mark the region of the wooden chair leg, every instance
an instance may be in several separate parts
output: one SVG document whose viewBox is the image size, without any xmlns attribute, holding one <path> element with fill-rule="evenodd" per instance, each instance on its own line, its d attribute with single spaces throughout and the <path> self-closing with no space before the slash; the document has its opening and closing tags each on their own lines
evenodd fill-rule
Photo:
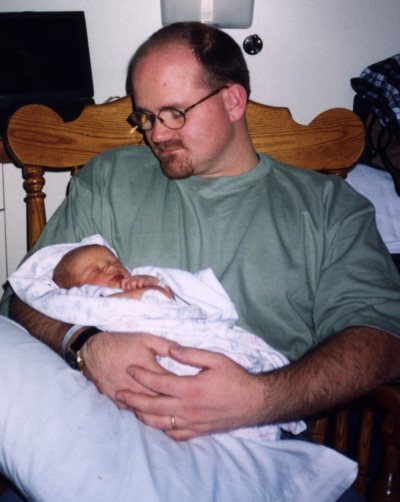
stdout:
<svg viewBox="0 0 400 502">
<path fill-rule="evenodd" d="M 27 205 L 28 247 L 29 250 L 34 245 L 46 223 L 45 207 L 44 202 L 45 195 L 43 192 L 43 187 L 45 183 L 44 174 L 44 169 L 36 166 L 23 166 L 23 176 L 25 180 L 23 185 L 27 195 L 26 199 Z"/>
<path fill-rule="evenodd" d="M 384 439 L 383 444 L 384 451 L 382 453 L 383 460 L 381 463 L 377 478 L 372 487 L 372 496 L 371 500 L 374 502 L 398 502 L 400 499 L 400 474 L 399 470 L 400 462 L 400 452 L 398 444 L 395 441 L 395 426 L 396 422 L 395 418 L 391 413 L 387 413 L 382 422 L 381 431 Z"/>
<path fill-rule="evenodd" d="M 312 429 L 312 437 L 314 441 L 318 444 L 326 444 L 327 433 L 328 429 L 329 421 L 328 417 L 322 417 L 314 421 L 314 423 Z"/>
<path fill-rule="evenodd" d="M 354 485 L 355 490 L 363 497 L 366 497 L 367 490 L 368 476 L 370 464 L 370 455 L 372 443 L 372 439 L 374 419 L 374 411 L 370 409 L 366 409 L 361 412 L 360 426 L 361 428 L 357 448 L 357 453 L 359 472 L 357 479 Z"/>
<path fill-rule="evenodd" d="M 335 419 L 335 433 L 334 448 L 342 454 L 347 455 L 349 446 L 348 443 L 349 433 L 348 426 L 349 414 L 348 410 L 342 410 L 337 412 Z"/>
</svg>

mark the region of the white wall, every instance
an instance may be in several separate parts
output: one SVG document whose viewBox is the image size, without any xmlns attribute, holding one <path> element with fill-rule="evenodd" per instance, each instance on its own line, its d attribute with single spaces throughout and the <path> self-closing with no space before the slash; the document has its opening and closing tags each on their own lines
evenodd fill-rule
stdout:
<svg viewBox="0 0 400 502">
<path fill-rule="evenodd" d="M 252 75 L 252 99 L 273 105 L 289 107 L 295 119 L 303 123 L 310 121 L 315 115 L 327 108 L 341 106 L 351 108 L 354 94 L 350 86 L 350 78 L 358 75 L 365 66 L 400 52 L 400 0 L 255 0 L 254 22 L 251 28 L 243 30 L 227 30 L 241 46 L 247 35 L 258 34 L 265 44 L 262 52 L 255 56 L 245 55 Z M 84 10 L 86 15 L 94 81 L 96 103 L 103 102 L 110 96 L 124 95 L 125 73 L 130 58 L 137 45 L 161 25 L 160 0 L 0 0 L 0 11 L 43 10 Z M 13 270 L 25 251 L 24 210 L 20 171 L 10 165 L 4 167 L 8 271 Z M 63 193 L 63 186 L 56 197 L 49 205 L 51 212 Z M 46 186 L 49 194 L 53 189 L 51 180 Z"/>
<path fill-rule="evenodd" d="M 349 83 L 350 78 L 358 76 L 363 69 L 370 64 L 400 52 L 400 0 L 255 0 L 255 21 L 250 31 L 262 35 L 265 49 L 258 56 L 247 57 L 253 82 L 253 99 L 273 105 L 289 107 L 294 118 L 300 122 L 308 122 L 317 114 L 327 108 L 341 106 L 351 108 L 354 94 Z M 235 32 L 235 37 L 239 42 L 242 37 Z"/>
<path fill-rule="evenodd" d="M 227 30 L 241 46 L 245 36 L 256 33 L 263 39 L 264 45 L 262 52 L 255 56 L 246 56 L 250 68 L 254 99 L 271 104 L 289 106 L 295 118 L 300 121 L 309 121 L 315 114 L 329 107 L 342 106 L 351 107 L 353 95 L 349 82 L 350 78 L 358 75 L 365 66 L 400 51 L 400 0 L 255 0 L 254 18 L 252 28 L 241 30 Z M 125 73 L 128 62 L 137 45 L 161 25 L 160 0 L 0 0 L 0 11 L 43 10 L 85 10 L 94 79 L 96 101 L 101 102 L 111 96 L 124 94 Z"/>
</svg>

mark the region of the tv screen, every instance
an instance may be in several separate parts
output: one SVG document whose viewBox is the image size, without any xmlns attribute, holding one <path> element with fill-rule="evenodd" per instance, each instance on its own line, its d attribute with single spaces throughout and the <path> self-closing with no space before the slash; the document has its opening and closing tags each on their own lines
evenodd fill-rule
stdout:
<svg viewBox="0 0 400 502">
<path fill-rule="evenodd" d="M 72 11 L 68 12 L 0 12 L 0 108 L 30 103 L 65 103 L 83 100 L 93 101 L 93 85 L 89 49 L 84 12 Z"/>
</svg>

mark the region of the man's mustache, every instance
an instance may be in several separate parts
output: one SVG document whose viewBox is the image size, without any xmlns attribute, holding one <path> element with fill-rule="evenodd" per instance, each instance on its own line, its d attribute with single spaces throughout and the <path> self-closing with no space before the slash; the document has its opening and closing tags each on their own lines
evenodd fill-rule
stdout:
<svg viewBox="0 0 400 502">
<path fill-rule="evenodd" d="M 155 144 L 155 147 L 159 150 L 177 149 L 185 147 L 181 141 L 172 140 L 170 141 L 160 142 Z"/>
</svg>

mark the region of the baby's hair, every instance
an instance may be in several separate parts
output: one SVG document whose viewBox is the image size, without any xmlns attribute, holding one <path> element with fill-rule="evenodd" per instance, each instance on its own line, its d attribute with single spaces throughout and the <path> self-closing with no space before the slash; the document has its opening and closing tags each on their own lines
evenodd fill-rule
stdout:
<svg viewBox="0 0 400 502">
<path fill-rule="evenodd" d="M 72 266 L 77 256 L 83 251 L 99 247 L 101 248 L 105 246 L 97 244 L 91 244 L 75 248 L 69 251 L 63 256 L 54 269 L 53 274 L 53 280 L 60 288 L 69 289 L 73 287 L 79 286 L 77 279 L 74 275 L 72 271 Z"/>
</svg>

